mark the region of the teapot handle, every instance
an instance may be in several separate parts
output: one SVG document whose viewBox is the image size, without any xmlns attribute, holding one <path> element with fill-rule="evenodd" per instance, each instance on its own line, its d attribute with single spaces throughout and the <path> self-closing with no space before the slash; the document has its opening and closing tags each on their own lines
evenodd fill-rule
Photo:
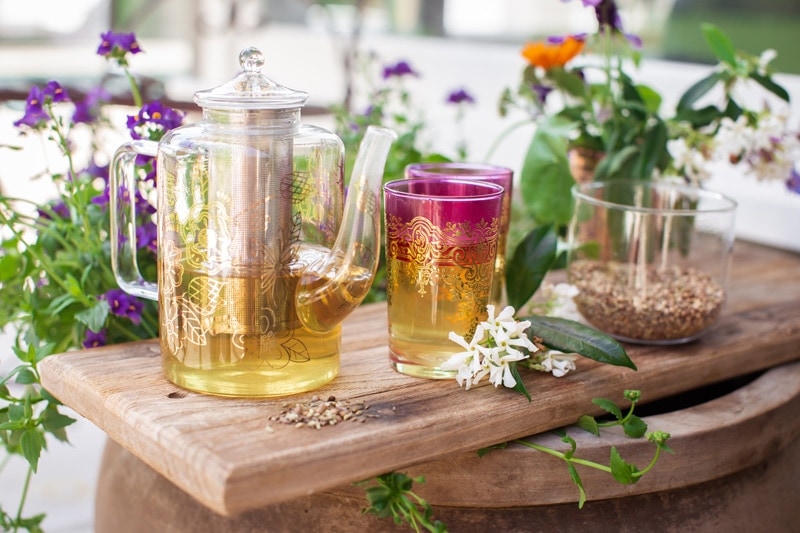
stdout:
<svg viewBox="0 0 800 533">
<path fill-rule="evenodd" d="M 138 184 L 135 169 L 135 159 L 137 155 L 157 156 L 158 143 L 150 140 L 139 140 L 125 143 L 117 149 L 113 157 L 110 172 L 109 192 L 110 216 L 111 265 L 117 283 L 127 294 L 157 301 L 158 295 L 157 283 L 146 280 L 141 275 L 136 256 L 137 248 L 135 194 Z"/>
</svg>

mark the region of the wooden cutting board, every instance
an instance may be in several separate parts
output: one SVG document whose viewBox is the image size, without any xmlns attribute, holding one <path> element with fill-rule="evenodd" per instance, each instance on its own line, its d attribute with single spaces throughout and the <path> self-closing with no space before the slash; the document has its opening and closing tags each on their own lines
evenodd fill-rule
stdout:
<svg viewBox="0 0 800 533">
<path fill-rule="evenodd" d="M 624 389 L 641 389 L 645 402 L 800 358 L 800 255 L 737 241 L 728 303 L 717 326 L 698 341 L 677 347 L 626 346 L 639 371 L 578 359 L 578 370 L 561 379 L 534 372 L 524 374 L 533 402 L 507 389 L 497 390 L 488 384 L 465 392 L 453 381 L 433 381 L 406 377 L 391 370 L 388 360 L 386 305 L 363 305 L 344 323 L 341 375 L 319 391 L 282 399 L 243 400 L 207 396 L 181 390 L 161 377 L 159 345 L 152 340 L 50 356 L 40 364 L 42 382 L 49 391 L 172 482 L 217 513 L 229 515 L 360 480 L 411 465 L 568 425 L 584 413 L 597 413 L 590 401 L 599 396 L 619 401 Z M 269 420 L 290 404 L 306 402 L 313 396 L 370 405 L 362 422 L 346 422 L 320 429 L 298 428 Z"/>
</svg>

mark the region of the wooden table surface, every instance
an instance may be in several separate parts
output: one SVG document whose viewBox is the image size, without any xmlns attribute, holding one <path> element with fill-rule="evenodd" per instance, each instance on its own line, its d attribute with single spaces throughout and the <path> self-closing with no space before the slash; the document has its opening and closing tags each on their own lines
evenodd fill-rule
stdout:
<svg viewBox="0 0 800 533">
<path fill-rule="evenodd" d="M 620 399 L 623 389 L 641 389 L 645 402 L 800 358 L 800 255 L 744 242 L 736 242 L 728 302 L 718 323 L 700 340 L 676 347 L 626 346 L 639 371 L 578 359 L 578 371 L 559 379 L 532 371 L 523 376 L 533 402 L 509 390 L 483 386 L 465 392 L 454 381 L 435 381 L 406 377 L 389 368 L 386 314 L 385 304 L 362 305 L 344 324 L 341 375 L 323 389 L 289 398 L 249 400 L 214 397 L 183 391 L 162 378 L 158 342 L 144 341 L 50 356 L 40 364 L 42 383 L 52 394 L 106 432 L 113 439 L 199 501 L 220 514 L 228 515 L 365 479 L 385 472 L 572 424 L 580 415 L 593 412 L 591 400 L 597 397 Z M 361 423 L 342 423 L 320 429 L 298 428 L 269 420 L 291 403 L 307 401 L 312 395 L 368 404 L 370 416 Z"/>
</svg>

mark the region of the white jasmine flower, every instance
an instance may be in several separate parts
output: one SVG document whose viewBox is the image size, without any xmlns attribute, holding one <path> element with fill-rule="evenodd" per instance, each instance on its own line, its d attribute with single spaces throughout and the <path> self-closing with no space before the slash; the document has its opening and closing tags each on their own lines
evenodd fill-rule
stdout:
<svg viewBox="0 0 800 533">
<path fill-rule="evenodd" d="M 482 323 L 487 331 L 492 333 L 499 328 L 505 329 L 507 332 L 509 328 L 513 329 L 517 327 L 517 323 L 514 317 L 515 309 L 511 306 L 507 306 L 495 317 L 494 315 L 495 309 L 494 305 L 488 304 L 487 309 L 488 319 Z"/>
<path fill-rule="evenodd" d="M 763 76 L 768 74 L 768 70 L 771 63 L 777 56 L 776 50 L 772 49 L 766 49 L 760 54 L 758 62 L 758 72 Z"/>
<path fill-rule="evenodd" d="M 692 183 L 697 184 L 709 178 L 711 174 L 707 168 L 708 162 L 704 156 L 702 151 L 689 146 L 684 138 L 679 138 L 668 141 L 667 148 L 673 159 L 673 164 L 676 170 L 688 178 Z"/>
<path fill-rule="evenodd" d="M 453 332 L 449 334 L 449 339 L 465 349 L 451 357 L 440 367 L 445 370 L 456 370 L 456 381 L 467 389 L 476 384 L 484 377 L 488 375 L 491 383 L 496 387 L 502 384 L 511 388 L 516 387 L 516 380 L 513 375 L 511 364 L 524 359 L 529 358 L 529 354 L 538 350 L 537 346 L 526 336 L 525 331 L 530 325 L 529 321 L 516 321 L 514 317 L 515 309 L 509 305 L 496 315 L 494 306 L 488 305 L 487 310 L 488 319 L 477 326 L 475 334 L 469 343 L 461 336 Z"/>
<path fill-rule="evenodd" d="M 562 377 L 570 371 L 573 371 L 577 368 L 574 362 L 577 357 L 577 354 L 568 354 L 555 350 L 549 350 L 544 355 L 544 357 L 540 363 L 545 370 L 552 373 L 553 376 L 558 377 Z"/>
<path fill-rule="evenodd" d="M 467 391 L 473 384 L 477 384 L 484 376 L 488 374 L 488 369 L 483 366 L 483 356 L 480 350 L 480 344 L 484 339 L 485 333 L 482 325 L 478 325 L 471 341 L 468 344 L 463 337 L 453 332 L 449 332 L 449 339 L 454 342 L 460 345 L 465 351 L 454 354 L 444 363 L 440 366 L 444 370 L 457 370 L 456 380 L 461 387 L 466 383 Z"/>
<path fill-rule="evenodd" d="M 579 322 L 583 320 L 576 306 L 574 299 L 579 293 L 579 289 L 574 285 L 563 283 L 554 284 L 546 282 L 541 285 L 540 292 L 545 304 L 544 314 L 548 316 L 563 318 Z"/>
</svg>

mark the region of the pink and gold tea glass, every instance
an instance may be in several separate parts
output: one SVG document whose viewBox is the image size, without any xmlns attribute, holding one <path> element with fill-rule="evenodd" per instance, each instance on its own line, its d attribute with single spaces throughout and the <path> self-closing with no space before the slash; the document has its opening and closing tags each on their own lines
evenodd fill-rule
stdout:
<svg viewBox="0 0 800 533">
<path fill-rule="evenodd" d="M 448 338 L 450 331 L 470 339 L 479 322 L 486 319 L 486 307 L 490 298 L 500 231 L 504 188 L 488 182 L 438 178 L 397 179 L 384 185 L 386 240 L 386 270 L 390 357 L 393 368 L 402 373 L 424 378 L 453 378 L 456 372 L 441 369 L 441 365 L 462 348 Z"/>
<path fill-rule="evenodd" d="M 498 237 L 498 249 L 495 264 L 494 280 L 489 302 L 500 308 L 506 302 L 505 287 L 505 274 L 507 237 L 509 232 L 513 185 L 513 171 L 509 168 L 491 164 L 464 162 L 438 162 L 436 163 L 417 163 L 408 165 L 405 170 L 405 177 L 409 179 L 424 178 L 453 178 L 465 180 L 478 180 L 495 184 L 504 188 L 504 193 L 500 224 L 500 231 Z"/>
</svg>

